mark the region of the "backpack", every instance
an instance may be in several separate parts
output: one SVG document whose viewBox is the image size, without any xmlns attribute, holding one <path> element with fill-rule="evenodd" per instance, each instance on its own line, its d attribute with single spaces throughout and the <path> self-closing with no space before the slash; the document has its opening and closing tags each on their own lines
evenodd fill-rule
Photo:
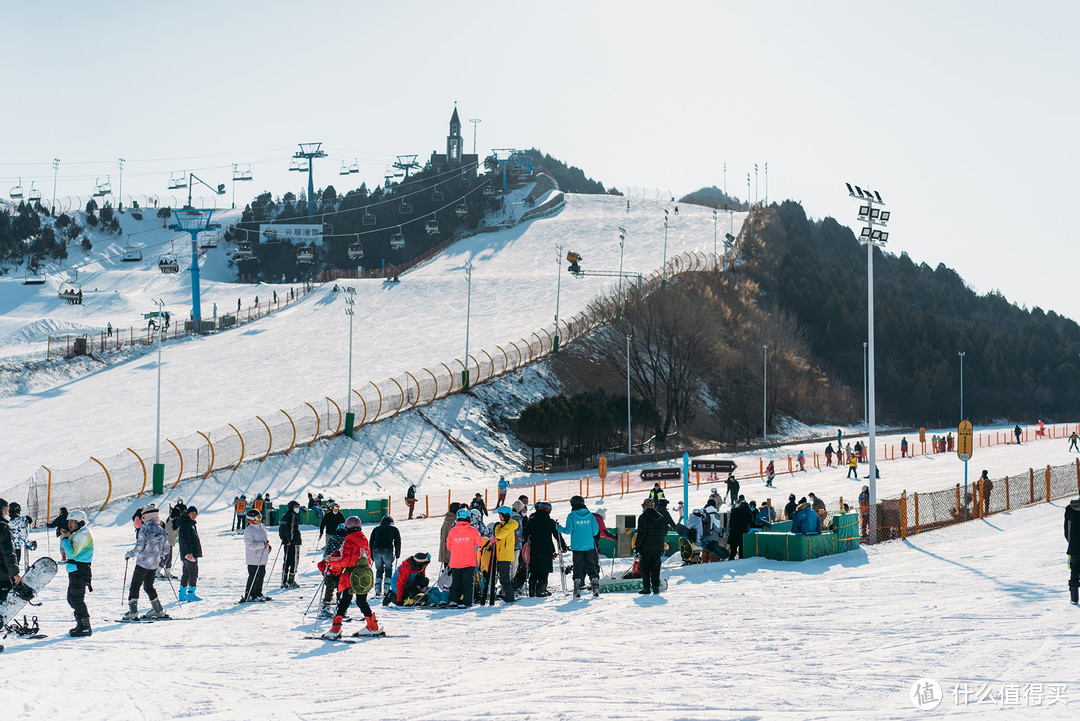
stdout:
<svg viewBox="0 0 1080 721">
<path fill-rule="evenodd" d="M 702 539 L 709 537 L 712 533 L 712 525 L 709 513 L 705 513 L 703 517 L 701 517 L 702 527 Z"/>
</svg>

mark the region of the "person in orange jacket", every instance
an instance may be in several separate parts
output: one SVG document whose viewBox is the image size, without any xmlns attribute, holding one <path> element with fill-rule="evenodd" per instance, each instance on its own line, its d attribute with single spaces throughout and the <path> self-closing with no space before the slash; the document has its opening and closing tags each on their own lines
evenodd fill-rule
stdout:
<svg viewBox="0 0 1080 721">
<path fill-rule="evenodd" d="M 332 575 L 340 576 L 338 588 L 339 601 L 330 631 L 323 636 L 332 639 L 340 638 L 343 617 L 353 599 L 352 574 L 357 567 L 367 567 L 369 580 L 373 583 L 373 574 L 370 569 L 371 556 L 368 540 L 363 532 L 360 517 L 350 516 L 345 522 L 346 535 L 339 553 L 326 559 Z M 373 612 L 367 601 L 367 593 L 370 589 L 370 583 L 367 589 L 356 594 L 356 604 L 362 612 L 366 620 L 366 629 L 373 633 L 381 630 Z"/>
<path fill-rule="evenodd" d="M 477 550 L 487 542 L 473 526 L 469 509 L 463 508 L 456 512 L 457 521 L 447 534 L 446 547 L 449 552 L 449 565 L 451 577 L 448 602 L 457 607 L 471 607 L 474 596 L 473 585 L 477 561 Z"/>
</svg>

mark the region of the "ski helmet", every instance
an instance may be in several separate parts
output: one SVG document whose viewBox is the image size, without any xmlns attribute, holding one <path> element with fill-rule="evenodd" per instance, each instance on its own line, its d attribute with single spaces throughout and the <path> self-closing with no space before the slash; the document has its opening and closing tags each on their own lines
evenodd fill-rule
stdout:
<svg viewBox="0 0 1080 721">
<path fill-rule="evenodd" d="M 345 529 L 347 530 L 362 529 L 362 523 L 360 518 L 356 516 L 351 516 L 347 518 L 344 524 Z"/>
<path fill-rule="evenodd" d="M 512 507 L 504 505 L 498 508 L 497 510 L 497 514 L 509 516 L 512 515 Z"/>
<path fill-rule="evenodd" d="M 570 500 L 570 504 L 572 509 L 585 508 L 585 501 L 583 497 L 579 495 L 574 495 Z"/>
<path fill-rule="evenodd" d="M 84 525 L 88 522 L 88 518 L 84 510 L 77 509 L 68 513 L 68 521 L 76 521 L 80 527 Z"/>
<path fill-rule="evenodd" d="M 14 519 L 21 515 L 21 505 L 17 502 L 13 501 L 8 504 L 9 508 L 9 518 Z"/>
<path fill-rule="evenodd" d="M 551 514 L 552 507 L 550 503 L 545 501 L 541 501 L 534 504 L 534 508 L 536 511 L 540 511 Z"/>
<path fill-rule="evenodd" d="M 389 515 L 384 515 L 381 521 L 382 524 L 389 525 L 394 525 L 394 519 Z"/>
<path fill-rule="evenodd" d="M 431 562 L 431 557 L 429 553 L 419 552 L 412 557 L 413 563 L 417 565 L 425 565 Z"/>
<path fill-rule="evenodd" d="M 469 521 L 471 517 L 471 514 L 469 510 L 464 508 L 462 508 L 457 511 L 456 516 L 458 520 L 462 520 Z"/>
<path fill-rule="evenodd" d="M 252 521 L 258 522 L 262 522 L 262 514 L 258 511 L 254 509 L 249 509 L 246 513 L 247 518 Z"/>
</svg>

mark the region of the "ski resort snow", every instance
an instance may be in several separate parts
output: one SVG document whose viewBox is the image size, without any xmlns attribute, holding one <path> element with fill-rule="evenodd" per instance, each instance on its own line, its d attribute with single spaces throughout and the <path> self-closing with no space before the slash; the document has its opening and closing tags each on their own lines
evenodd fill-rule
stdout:
<svg viewBox="0 0 1080 721">
<path fill-rule="evenodd" d="M 231 531 L 234 495 L 270 493 L 278 504 L 319 492 L 349 507 L 388 496 L 402 536 L 402 559 L 419 551 L 436 555 L 447 498 L 464 502 L 508 477 L 511 499 L 522 493 L 535 500 L 539 483 L 574 485 L 584 472 L 525 473 L 523 448 L 500 432 L 496 418 L 561 388 L 543 358 L 472 389 L 361 427 L 352 439 L 339 435 L 181 481 L 160 496 L 100 498 L 88 511 L 95 544 L 90 638 L 71 638 L 64 568 L 25 612 L 37 616 L 46 639 L 5 639 L 0 700 L 4 718 L 287 719 L 465 719 L 489 717 L 532 719 L 900 719 L 932 717 L 1073 718 L 1080 694 L 1076 653 L 1080 610 L 1068 603 L 1061 499 L 1011 510 L 943 529 L 799 563 L 752 558 L 686 566 L 665 563 L 666 592 L 656 595 L 617 593 L 574 599 L 553 573 L 552 596 L 466 609 L 372 606 L 387 635 L 348 645 L 303 638 L 327 627 L 310 609 L 321 584 L 316 528 L 304 526 L 297 589 L 278 589 L 279 571 L 267 575 L 268 603 L 237 604 L 246 576 L 243 539 Z M 664 268 L 665 212 L 673 203 L 569 194 L 559 214 L 462 239 L 394 284 L 375 279 L 324 283 L 263 318 L 207 337 L 165 342 L 161 348 L 162 438 L 184 436 L 325 397 L 347 405 L 348 323 L 341 287 L 356 288 L 353 387 L 464 357 L 468 302 L 470 347 L 490 349 L 554 325 L 555 308 L 568 319 L 617 287 L 618 277 L 570 277 L 563 259 L 569 249 L 582 254 L 586 267 L 652 274 Z M 44 360 L 48 337 L 135 326 L 159 299 L 182 321 L 190 310 L 189 261 L 181 252 L 181 273 L 159 274 L 155 259 L 171 247 L 186 247 L 187 236 L 161 227 L 160 220 L 121 219 L 144 250 L 142 264 L 121 263 L 125 243 L 95 237 L 93 253 L 76 261 L 84 303 L 64 305 L 56 293 L 74 269 L 51 267 L 44 287 L 0 277 L 0 355 L 5 359 L 0 419 L 4 432 L 4 499 L 43 466 L 62 469 L 134 448 L 153 456 L 158 366 L 154 347 L 137 347 L 80 365 Z M 166 509 L 179 500 L 198 507 L 202 548 L 197 602 L 180 603 L 166 580 L 156 584 L 172 621 L 121 625 L 126 602 L 124 553 L 135 543 L 131 514 L 151 500 Z M 782 469 L 772 489 L 753 476 L 742 481 L 746 498 L 783 504 L 789 493 L 854 503 L 865 479 L 847 479 L 843 468 L 810 466 L 789 474 L 784 459 L 803 450 L 812 457 L 825 443 L 797 440 L 836 432 L 791 424 L 773 447 L 721 456 L 748 470 L 774 459 Z M 200 255 L 204 314 L 287 296 L 302 283 L 237 284 L 224 242 Z M 964 482 L 964 465 L 953 452 L 881 461 L 880 497 L 942 489 Z M 1061 434 L 1054 438 L 977 448 L 971 465 L 998 477 L 1077 461 Z M 687 205 L 668 215 L 666 259 L 694 253 L 713 258 L 717 230 L 712 210 Z M 614 515 L 639 513 L 642 495 L 608 489 L 587 503 Z M 432 517 L 406 521 L 400 499 L 413 483 Z M 37 520 L 35 556 L 59 557 L 58 539 Z M 716 483 L 690 487 L 690 508 L 700 508 Z M 736 236 L 746 217 L 720 218 L 720 246 L 729 221 Z M 604 573 L 626 570 L 629 559 L 602 560 Z M 560 499 L 552 516 L 564 522 L 570 507 Z M 895 446 L 900 436 L 881 430 L 880 443 Z M 1004 425 L 980 431 L 1008 435 Z M 471 299 L 464 274 L 471 263 Z M 619 229 L 627 236 L 620 260 Z"/>
</svg>

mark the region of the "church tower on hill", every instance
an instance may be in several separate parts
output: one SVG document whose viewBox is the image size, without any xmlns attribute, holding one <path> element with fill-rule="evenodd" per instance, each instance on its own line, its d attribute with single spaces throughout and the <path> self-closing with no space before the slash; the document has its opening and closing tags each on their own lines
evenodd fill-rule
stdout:
<svg viewBox="0 0 1080 721">
<path fill-rule="evenodd" d="M 449 122 L 449 132 L 446 138 L 446 151 L 444 155 L 433 151 L 429 161 L 430 168 L 436 172 L 441 172 L 455 168 L 461 168 L 462 173 L 474 178 L 477 174 L 478 154 L 468 154 L 464 152 L 464 141 L 461 131 L 461 124 L 456 104 Z"/>
</svg>

